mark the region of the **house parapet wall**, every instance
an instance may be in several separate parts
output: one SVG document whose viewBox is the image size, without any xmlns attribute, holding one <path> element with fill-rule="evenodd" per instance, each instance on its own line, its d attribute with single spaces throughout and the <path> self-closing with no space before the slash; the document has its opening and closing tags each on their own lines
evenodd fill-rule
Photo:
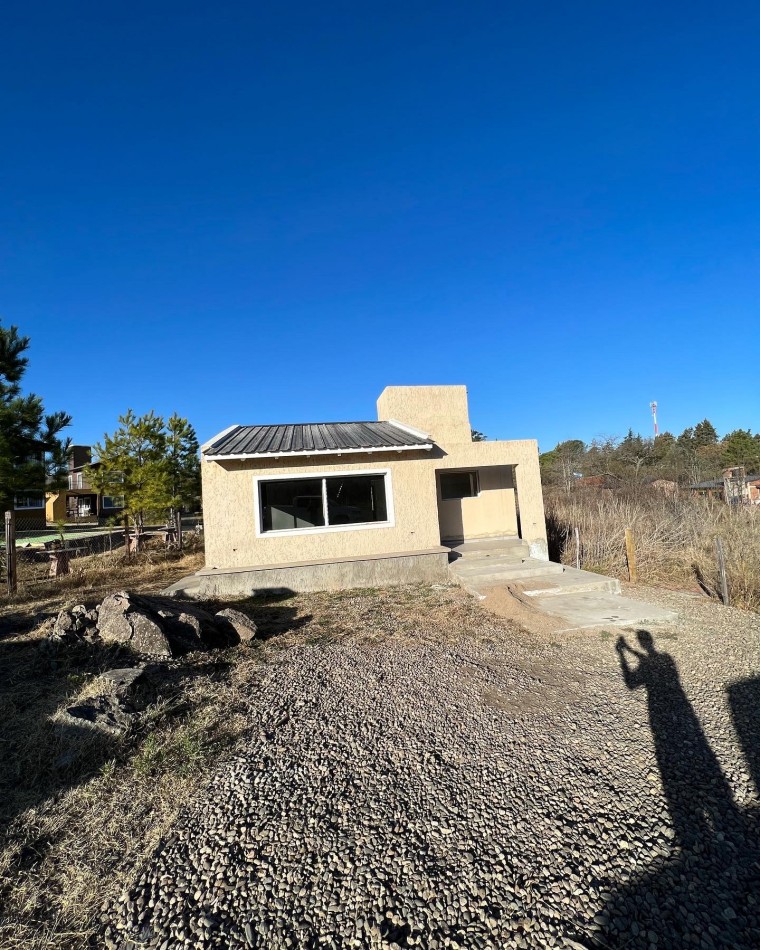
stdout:
<svg viewBox="0 0 760 950">
<path fill-rule="evenodd" d="M 463 385 L 450 386 L 387 386 L 377 401 L 378 419 L 382 421 L 395 421 L 415 428 L 431 436 L 437 444 L 446 447 L 450 445 L 471 443 L 471 431 L 468 407 L 467 387 Z"/>
</svg>

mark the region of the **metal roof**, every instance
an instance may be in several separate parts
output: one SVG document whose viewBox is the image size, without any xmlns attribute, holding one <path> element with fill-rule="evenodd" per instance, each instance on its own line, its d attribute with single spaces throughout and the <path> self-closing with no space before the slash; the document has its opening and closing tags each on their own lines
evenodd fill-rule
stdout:
<svg viewBox="0 0 760 950">
<path fill-rule="evenodd" d="M 709 480 L 700 482 L 690 485 L 690 488 L 695 489 L 699 489 L 724 488 L 724 482 L 723 478 L 718 480 Z M 760 474 L 752 474 L 744 476 L 744 482 L 749 483 L 760 480 Z"/>
<path fill-rule="evenodd" d="M 412 450 L 428 450 L 432 448 L 432 440 L 425 434 L 397 423 L 386 421 L 380 422 L 365 422 L 322 423 L 248 426 L 237 425 L 221 433 L 202 447 L 205 459 L 253 458 L 267 456 L 301 456 L 317 454 L 336 454 L 385 450 L 407 451 Z"/>
</svg>

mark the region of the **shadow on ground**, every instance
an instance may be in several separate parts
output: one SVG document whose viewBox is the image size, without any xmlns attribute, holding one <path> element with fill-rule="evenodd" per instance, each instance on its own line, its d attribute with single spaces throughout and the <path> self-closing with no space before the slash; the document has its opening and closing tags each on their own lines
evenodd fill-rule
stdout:
<svg viewBox="0 0 760 950">
<path fill-rule="evenodd" d="M 638 950 L 642 948 L 760 948 L 760 807 L 739 808 L 682 685 L 674 659 L 656 648 L 652 635 L 644 629 L 637 632 L 638 648 L 631 647 L 621 636 L 616 646 L 626 687 L 644 690 L 660 775 L 675 836 L 671 855 L 653 863 L 648 871 L 615 893 L 596 919 L 600 928 L 595 934 L 575 938 L 581 946 Z M 732 685 L 727 692 L 733 721 L 756 787 L 760 791 L 760 677 Z"/>
</svg>

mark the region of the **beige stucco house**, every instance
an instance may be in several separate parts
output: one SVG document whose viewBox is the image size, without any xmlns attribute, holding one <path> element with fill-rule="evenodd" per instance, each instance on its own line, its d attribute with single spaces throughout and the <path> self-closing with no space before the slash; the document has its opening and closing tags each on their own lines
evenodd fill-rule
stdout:
<svg viewBox="0 0 760 950">
<path fill-rule="evenodd" d="M 267 426 L 231 426 L 202 446 L 202 479 L 206 566 L 199 574 L 202 595 L 242 595 L 280 587 L 300 591 L 447 580 L 449 542 L 492 537 L 520 537 L 529 543 L 532 557 L 547 559 L 546 533 L 537 446 L 534 440 L 472 442 L 466 386 L 392 387 L 385 388 L 377 403 L 378 421 Z"/>
</svg>

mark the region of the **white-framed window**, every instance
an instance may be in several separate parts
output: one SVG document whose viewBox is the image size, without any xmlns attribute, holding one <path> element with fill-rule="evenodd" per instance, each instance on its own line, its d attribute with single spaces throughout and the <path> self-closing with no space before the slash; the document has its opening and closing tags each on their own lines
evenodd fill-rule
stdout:
<svg viewBox="0 0 760 950">
<path fill-rule="evenodd" d="M 45 500 L 43 495 L 34 493 L 18 495 L 15 496 L 14 506 L 16 510 L 33 509 L 40 509 L 45 507 Z"/>
<path fill-rule="evenodd" d="M 68 477 L 68 485 L 69 489 L 83 489 L 83 476 L 81 472 L 76 472 L 74 473 L 70 473 Z"/>
<path fill-rule="evenodd" d="M 124 507 L 124 496 L 103 496 L 101 505 L 102 509 L 120 509 Z"/>
<path fill-rule="evenodd" d="M 476 497 L 479 493 L 479 480 L 477 471 L 448 471 L 440 473 L 440 481 L 441 499 L 446 500 L 460 499 L 468 497 Z"/>
<path fill-rule="evenodd" d="M 256 535 L 274 535 L 312 533 L 393 526 L 394 520 L 390 470 L 374 471 L 327 473 L 316 475 L 258 476 L 254 479 Z"/>
</svg>

